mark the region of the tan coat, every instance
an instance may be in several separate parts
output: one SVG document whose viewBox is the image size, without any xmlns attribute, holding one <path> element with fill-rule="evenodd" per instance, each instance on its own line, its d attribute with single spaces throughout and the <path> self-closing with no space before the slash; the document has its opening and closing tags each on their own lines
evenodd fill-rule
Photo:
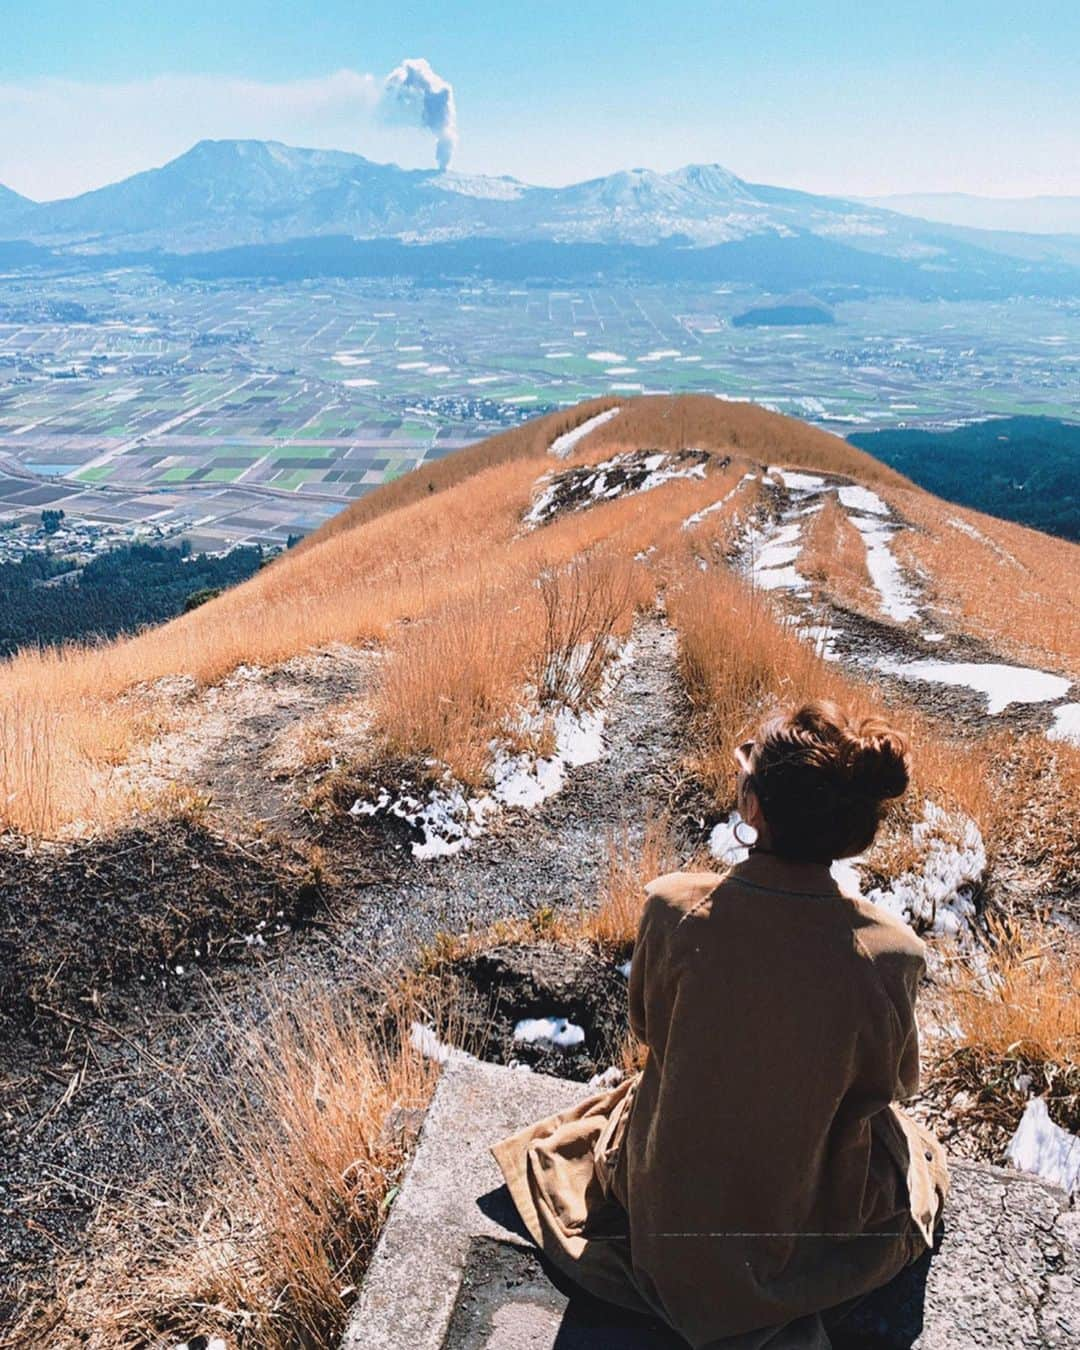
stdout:
<svg viewBox="0 0 1080 1350">
<path fill-rule="evenodd" d="M 696 1349 L 733 1337 L 731 1345 L 828 1344 L 815 1315 L 886 1283 L 929 1244 L 949 1180 L 940 1144 L 893 1105 L 918 1087 L 918 1039 L 913 1005 L 924 964 L 922 944 L 909 929 L 869 903 L 844 896 L 821 867 L 805 890 L 781 889 L 782 864 L 754 855 L 730 874 L 672 874 L 651 883 L 633 959 L 629 990 L 631 1026 L 649 1050 L 645 1069 L 635 1078 L 495 1145 L 493 1151 L 529 1232 L 553 1262 L 586 1290 L 622 1306 L 657 1313 Z M 775 1341 L 757 1332 L 789 1326 L 790 1334 Z"/>
</svg>

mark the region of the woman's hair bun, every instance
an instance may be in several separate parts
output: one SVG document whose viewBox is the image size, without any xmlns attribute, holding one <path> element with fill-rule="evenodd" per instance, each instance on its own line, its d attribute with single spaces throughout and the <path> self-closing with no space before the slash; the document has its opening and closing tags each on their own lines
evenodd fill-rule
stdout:
<svg viewBox="0 0 1080 1350">
<path fill-rule="evenodd" d="M 861 722 L 852 732 L 851 773 L 853 787 L 878 801 L 902 796 L 909 784 L 909 762 L 906 738 L 880 719 L 868 718 Z"/>
</svg>

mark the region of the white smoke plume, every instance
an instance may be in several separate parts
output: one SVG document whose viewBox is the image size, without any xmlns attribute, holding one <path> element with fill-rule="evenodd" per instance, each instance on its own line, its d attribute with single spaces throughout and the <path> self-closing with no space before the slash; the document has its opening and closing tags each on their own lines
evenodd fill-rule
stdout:
<svg viewBox="0 0 1080 1350">
<path fill-rule="evenodd" d="M 458 139 L 455 98 L 452 85 L 436 73 L 425 58 L 405 60 L 386 77 L 379 105 L 380 112 L 388 120 L 398 124 L 423 126 L 436 136 L 436 160 L 441 171 L 449 167 Z"/>
</svg>

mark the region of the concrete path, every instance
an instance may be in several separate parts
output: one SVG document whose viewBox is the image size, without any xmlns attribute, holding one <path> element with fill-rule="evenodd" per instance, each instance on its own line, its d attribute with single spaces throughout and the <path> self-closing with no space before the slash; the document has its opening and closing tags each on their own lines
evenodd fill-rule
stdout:
<svg viewBox="0 0 1080 1350">
<path fill-rule="evenodd" d="M 586 1095 L 584 1085 L 462 1059 L 447 1065 L 422 1131 L 416 1154 L 373 1259 L 343 1343 L 345 1350 L 672 1350 L 683 1344 L 662 1328 L 553 1285 L 517 1219 L 488 1148 L 491 1142 Z M 1033 1177 L 976 1164 L 956 1162 L 946 1225 L 938 1250 L 863 1303 L 833 1335 L 836 1350 L 969 1350 L 974 1346 L 1064 1350 L 1080 1346 L 1080 1215 L 1061 1192 Z"/>
</svg>

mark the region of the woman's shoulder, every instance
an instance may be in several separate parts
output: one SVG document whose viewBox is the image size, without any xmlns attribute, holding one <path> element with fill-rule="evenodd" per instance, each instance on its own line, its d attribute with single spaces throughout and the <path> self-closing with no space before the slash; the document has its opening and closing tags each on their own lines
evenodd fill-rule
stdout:
<svg viewBox="0 0 1080 1350">
<path fill-rule="evenodd" d="M 894 964 L 925 964 L 926 949 L 924 944 L 907 923 L 872 901 L 861 898 L 853 902 L 857 918 L 855 928 L 857 939 L 864 952 L 877 963 Z"/>
<path fill-rule="evenodd" d="M 724 875 L 715 872 L 705 871 L 701 872 L 674 872 L 663 875 L 646 884 L 645 891 L 649 898 L 672 910 L 686 913 L 694 909 L 714 891 L 724 881 Z"/>
</svg>

